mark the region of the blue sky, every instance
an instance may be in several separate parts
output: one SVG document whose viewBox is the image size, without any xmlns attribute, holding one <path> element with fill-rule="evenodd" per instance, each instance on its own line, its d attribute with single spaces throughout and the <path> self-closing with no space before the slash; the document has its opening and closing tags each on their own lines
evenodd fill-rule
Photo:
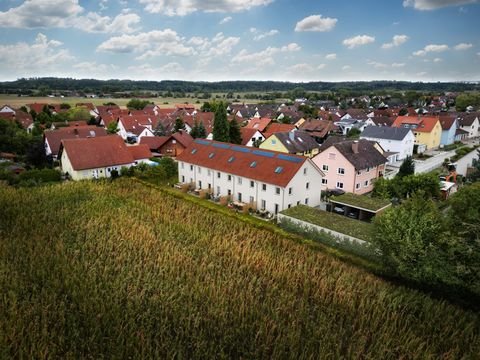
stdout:
<svg viewBox="0 0 480 360">
<path fill-rule="evenodd" d="M 0 80 L 14 80 L 19 77 L 56 76 L 80 78 L 165 80 L 170 79 L 205 81 L 231 80 L 332 81 L 361 80 L 466 81 L 480 81 L 480 0 L 474 0 L 264 0 L 111 0 L 89 1 L 67 0 L 1 0 L 0 5 Z"/>
</svg>

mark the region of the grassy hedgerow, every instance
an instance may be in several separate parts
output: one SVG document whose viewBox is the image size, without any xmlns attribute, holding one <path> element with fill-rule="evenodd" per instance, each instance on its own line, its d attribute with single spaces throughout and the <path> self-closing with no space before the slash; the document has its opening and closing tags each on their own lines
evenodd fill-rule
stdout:
<svg viewBox="0 0 480 360">
<path fill-rule="evenodd" d="M 30 189 L 0 187 L 0 358 L 350 358 L 474 358 L 480 351 L 480 315 L 431 298 L 422 293 L 392 285 L 372 275 L 313 249 L 285 238 L 279 233 L 261 229 L 128 179 L 120 179 L 114 182 L 82 182 Z"/>
</svg>

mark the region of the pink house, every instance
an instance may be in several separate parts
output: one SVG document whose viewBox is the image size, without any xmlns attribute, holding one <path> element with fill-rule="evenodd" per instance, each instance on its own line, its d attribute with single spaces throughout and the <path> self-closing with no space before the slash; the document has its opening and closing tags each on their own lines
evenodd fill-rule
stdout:
<svg viewBox="0 0 480 360">
<path fill-rule="evenodd" d="M 386 163 L 389 161 L 382 155 L 383 151 L 381 147 L 375 142 L 364 140 L 340 140 L 337 138 L 329 138 L 322 146 L 320 150 L 321 152 L 312 159 L 315 164 L 325 173 L 321 186 L 322 190 L 340 189 L 346 192 L 358 194 L 364 194 L 373 190 L 373 181 L 384 175 Z"/>
</svg>

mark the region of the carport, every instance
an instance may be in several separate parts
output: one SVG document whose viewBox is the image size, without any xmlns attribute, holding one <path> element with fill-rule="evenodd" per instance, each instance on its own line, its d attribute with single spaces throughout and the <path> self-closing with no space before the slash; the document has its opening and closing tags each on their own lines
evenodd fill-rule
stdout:
<svg viewBox="0 0 480 360">
<path fill-rule="evenodd" d="M 388 200 L 373 198 L 363 195 L 357 195 L 349 193 L 330 197 L 329 201 L 331 205 L 329 207 L 330 211 L 342 215 L 355 219 L 368 222 L 376 215 L 380 213 L 392 205 Z"/>
</svg>

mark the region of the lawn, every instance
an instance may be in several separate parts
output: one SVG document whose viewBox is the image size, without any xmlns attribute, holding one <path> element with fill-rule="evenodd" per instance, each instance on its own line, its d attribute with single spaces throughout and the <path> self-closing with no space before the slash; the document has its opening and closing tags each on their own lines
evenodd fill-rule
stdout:
<svg viewBox="0 0 480 360">
<path fill-rule="evenodd" d="M 346 193 L 338 196 L 332 196 L 330 200 L 344 204 L 350 205 L 375 212 L 379 211 L 379 210 L 389 206 L 392 203 L 387 200 L 382 199 L 378 198 L 373 198 L 369 196 L 363 195 L 358 195 L 350 193 Z"/>
<path fill-rule="evenodd" d="M 299 358 L 363 358 L 386 359 L 410 358 L 437 359 L 475 358 L 480 351 L 480 315 L 432 298 L 423 293 L 394 285 L 311 247 L 295 242 L 276 231 L 260 228 L 233 216 L 225 216 L 213 208 L 207 208 L 129 178 L 114 181 L 80 182 L 25 189 L 0 187 L 0 325 L 0 358 L 180 358 L 199 359 L 222 358 Z"/>
<path fill-rule="evenodd" d="M 349 218 L 345 216 L 312 208 L 304 205 L 299 205 L 283 211 L 282 214 L 320 226 L 335 231 L 360 239 L 368 241 L 370 239 L 372 230 L 372 224 Z"/>
</svg>

